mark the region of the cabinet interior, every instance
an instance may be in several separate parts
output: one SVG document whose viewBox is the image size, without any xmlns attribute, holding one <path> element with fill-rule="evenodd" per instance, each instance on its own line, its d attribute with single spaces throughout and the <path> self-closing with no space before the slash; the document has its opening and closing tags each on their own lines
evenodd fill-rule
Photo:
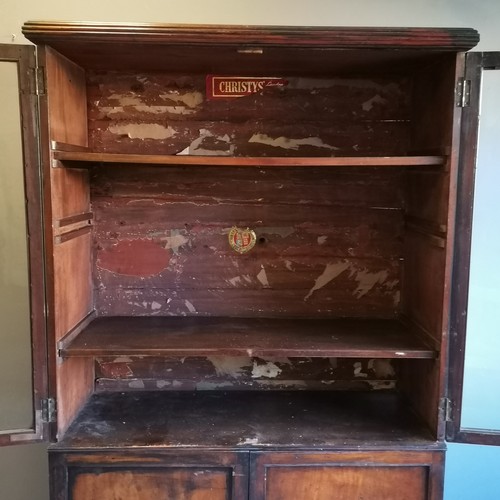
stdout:
<svg viewBox="0 0 500 500">
<path fill-rule="evenodd" d="M 397 395 L 431 432 L 426 439 L 440 438 L 439 402 L 448 293 L 456 153 L 454 149 L 456 54 L 436 51 L 335 50 L 276 47 L 260 49 L 208 46 L 151 46 L 139 57 L 118 48 L 99 52 L 55 45 L 44 52 L 52 153 L 49 176 L 50 204 L 54 318 L 52 323 L 56 364 L 59 437 L 64 433 L 91 394 L 95 405 L 100 392 L 103 398 L 165 398 L 164 391 L 224 391 L 201 397 L 223 397 L 237 405 L 241 398 L 264 408 L 272 399 L 261 391 L 284 390 L 288 401 L 308 401 L 303 392 L 322 391 L 320 398 L 339 398 L 341 405 L 371 408 Z M 281 77 L 288 84 L 241 98 L 207 100 L 205 93 L 206 74 Z M 227 235 L 232 226 L 254 229 L 258 240 L 251 251 L 240 256 L 229 247 Z M 67 435 L 79 442 L 75 426 Z"/>
</svg>

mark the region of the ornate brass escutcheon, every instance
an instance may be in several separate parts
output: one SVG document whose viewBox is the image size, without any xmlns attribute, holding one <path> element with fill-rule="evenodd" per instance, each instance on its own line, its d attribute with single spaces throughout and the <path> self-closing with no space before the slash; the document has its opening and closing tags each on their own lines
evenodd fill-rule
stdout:
<svg viewBox="0 0 500 500">
<path fill-rule="evenodd" d="M 248 228 L 244 229 L 233 226 L 229 233 L 228 237 L 229 243 L 232 249 L 241 254 L 245 253 L 251 250 L 254 246 L 256 242 L 256 233 Z"/>
</svg>

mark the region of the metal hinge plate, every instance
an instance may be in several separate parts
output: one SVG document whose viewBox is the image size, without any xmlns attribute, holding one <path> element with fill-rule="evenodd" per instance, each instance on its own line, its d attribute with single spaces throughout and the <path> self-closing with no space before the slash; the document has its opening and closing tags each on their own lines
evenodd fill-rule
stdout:
<svg viewBox="0 0 500 500">
<path fill-rule="evenodd" d="M 46 91 L 45 73 L 43 68 L 39 67 L 35 67 L 31 69 L 31 92 L 38 96 L 45 95 Z"/>
<path fill-rule="evenodd" d="M 457 82 L 455 94 L 455 101 L 457 107 L 469 107 L 470 103 L 471 81 L 464 78 L 460 78 Z"/>
<path fill-rule="evenodd" d="M 43 422 L 48 423 L 52 423 L 56 422 L 57 408 L 56 399 L 52 398 L 48 398 L 46 399 L 42 399 L 42 418 Z"/>
<path fill-rule="evenodd" d="M 448 398 L 443 398 L 441 407 L 443 412 L 443 415 L 445 422 L 451 422 L 452 420 L 452 403 L 450 399 Z"/>
</svg>

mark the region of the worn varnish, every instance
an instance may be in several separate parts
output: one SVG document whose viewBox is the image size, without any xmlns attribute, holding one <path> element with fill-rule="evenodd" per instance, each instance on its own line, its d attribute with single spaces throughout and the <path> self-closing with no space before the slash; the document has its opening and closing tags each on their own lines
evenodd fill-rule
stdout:
<svg viewBox="0 0 500 500">
<path fill-rule="evenodd" d="M 137 500 L 148 498 L 159 500 L 228 500 L 228 486 L 231 480 L 229 476 L 230 470 L 219 469 L 191 468 L 180 469 L 176 468 L 159 468 L 143 468 L 139 470 L 113 469 L 103 471 L 102 468 L 91 470 L 72 471 L 70 482 L 71 498 L 75 500 L 87 500 L 91 499 L 108 500 L 115 500 L 120 497 L 129 500 Z"/>
<path fill-rule="evenodd" d="M 263 316 L 284 315 L 299 316 L 324 315 L 393 317 L 398 309 L 404 221 L 403 216 L 403 176 L 400 169 L 383 170 L 373 169 L 369 181 L 361 169 L 338 169 L 334 171 L 293 169 L 283 172 L 261 169 L 230 169 L 208 168 L 185 175 L 185 168 L 173 167 L 167 170 L 128 167 L 121 169 L 99 169 L 92 173 L 92 204 L 94 212 L 94 275 L 97 310 L 104 315 L 240 315 Z M 240 256 L 228 246 L 227 235 L 233 225 L 254 229 L 257 235 L 257 245 L 248 255 Z"/>
<path fill-rule="evenodd" d="M 266 500 L 279 500 L 287 498 L 306 498 L 310 500 L 328 500 L 332 498 L 332 491 L 335 491 L 335 498 L 339 500 L 348 500 L 358 498 L 368 498 L 372 500 L 401 500 L 401 487 L 404 483 L 404 500 L 422 500 L 426 498 L 425 492 L 427 488 L 427 470 L 421 466 L 395 468 L 388 466 L 355 467 L 343 466 L 299 466 L 295 465 L 287 467 L 275 467 L 268 469 L 266 477 Z"/>
<path fill-rule="evenodd" d="M 74 338 L 60 343 L 60 354 L 64 357 L 87 357 L 109 355 L 124 356 L 171 355 L 180 356 L 213 355 L 236 356 L 346 357 L 385 358 L 434 358 L 437 354 L 412 334 L 411 329 L 397 321 L 383 320 L 337 319 L 333 320 L 307 319 L 227 318 L 209 317 L 104 317 L 95 319 Z"/>
<path fill-rule="evenodd" d="M 128 391 L 141 389 L 148 390 L 213 390 L 217 389 L 232 390 L 284 390 L 382 390 L 395 389 L 398 362 L 390 359 L 376 358 L 353 358 L 258 357 L 238 356 L 240 357 L 218 356 L 204 357 L 154 357 L 120 356 L 96 358 L 96 390 Z"/>
<path fill-rule="evenodd" d="M 57 393 L 59 440 L 51 449 L 53 495 L 60 500 L 114 497 L 254 500 L 352 498 L 431 500 L 441 499 L 448 371 L 450 301 L 454 250 L 461 110 L 456 104 L 456 82 L 465 75 L 462 51 L 477 43 L 477 32 L 466 29 L 328 28 L 135 25 L 37 22 L 25 24 L 24 31 L 32 41 L 49 44 L 36 49 L 42 67 L 46 68 L 46 87 L 39 97 L 42 122 L 49 124 L 40 141 L 44 168 L 48 348 L 53 362 L 48 371 L 51 394 Z M 205 97 L 205 75 L 283 77 L 287 85 L 238 99 L 212 100 Z M 255 231 L 257 243 L 249 253 L 240 256 L 229 247 L 227 235 L 233 226 Z"/>
<path fill-rule="evenodd" d="M 361 499 L 386 500 L 437 500 L 441 498 L 442 485 L 439 476 L 443 471 L 444 453 L 409 450 L 403 454 L 390 451 L 325 452 L 317 451 L 299 453 L 281 452 L 261 452 L 252 454 L 252 471 L 256 479 L 252 499 L 257 500 L 278 500 L 286 498 L 305 498 L 313 500 L 328 500 L 332 498 L 343 500 Z"/>
<path fill-rule="evenodd" d="M 205 75 L 102 73 L 88 73 L 89 117 L 89 140 L 93 151 L 121 153 L 210 155 L 221 156 L 323 156 L 403 155 L 408 153 L 410 112 L 408 79 L 381 79 L 370 81 L 365 79 L 289 78 L 286 87 L 266 89 L 259 94 L 236 99 L 209 101 L 205 95 Z"/>
<path fill-rule="evenodd" d="M 324 448 L 358 449 L 360 445 L 370 448 L 439 448 L 429 433 L 398 399 L 395 394 L 386 392 L 359 393 L 300 391 L 287 392 L 235 391 L 163 392 L 107 393 L 94 394 L 60 442 L 55 446 L 59 449 L 129 447 L 221 448 L 254 449 L 273 447 L 293 448 L 318 446 Z"/>
</svg>

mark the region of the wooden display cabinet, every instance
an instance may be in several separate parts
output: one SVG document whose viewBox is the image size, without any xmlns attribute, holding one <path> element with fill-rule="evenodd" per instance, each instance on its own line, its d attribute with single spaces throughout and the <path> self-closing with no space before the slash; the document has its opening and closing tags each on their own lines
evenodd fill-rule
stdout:
<svg viewBox="0 0 500 500">
<path fill-rule="evenodd" d="M 459 391 L 460 346 L 463 341 L 466 286 L 455 290 L 452 279 L 466 280 L 469 218 L 477 108 L 480 59 L 471 70 L 464 53 L 479 41 L 472 29 L 326 28 L 140 25 L 27 22 L 22 33 L 37 45 L 38 69 L 31 68 L 40 119 L 39 139 L 43 198 L 46 322 L 34 323 L 34 338 L 46 336 L 48 348 L 47 384 L 36 394 L 37 430 L 31 437 L 51 436 L 50 459 L 53 499 L 306 499 L 437 500 L 442 497 L 445 440 L 456 428 L 448 383 L 451 370 Z M 261 90 L 242 96 L 212 97 L 212 75 L 239 82 L 264 81 Z M 243 255 L 232 250 L 227 235 L 234 226 L 255 231 L 256 245 Z M 27 164 L 26 177 L 38 180 L 36 168 Z M 220 91 L 249 90 L 249 86 L 228 86 Z M 462 270 L 453 273 L 455 250 Z"/>
</svg>

